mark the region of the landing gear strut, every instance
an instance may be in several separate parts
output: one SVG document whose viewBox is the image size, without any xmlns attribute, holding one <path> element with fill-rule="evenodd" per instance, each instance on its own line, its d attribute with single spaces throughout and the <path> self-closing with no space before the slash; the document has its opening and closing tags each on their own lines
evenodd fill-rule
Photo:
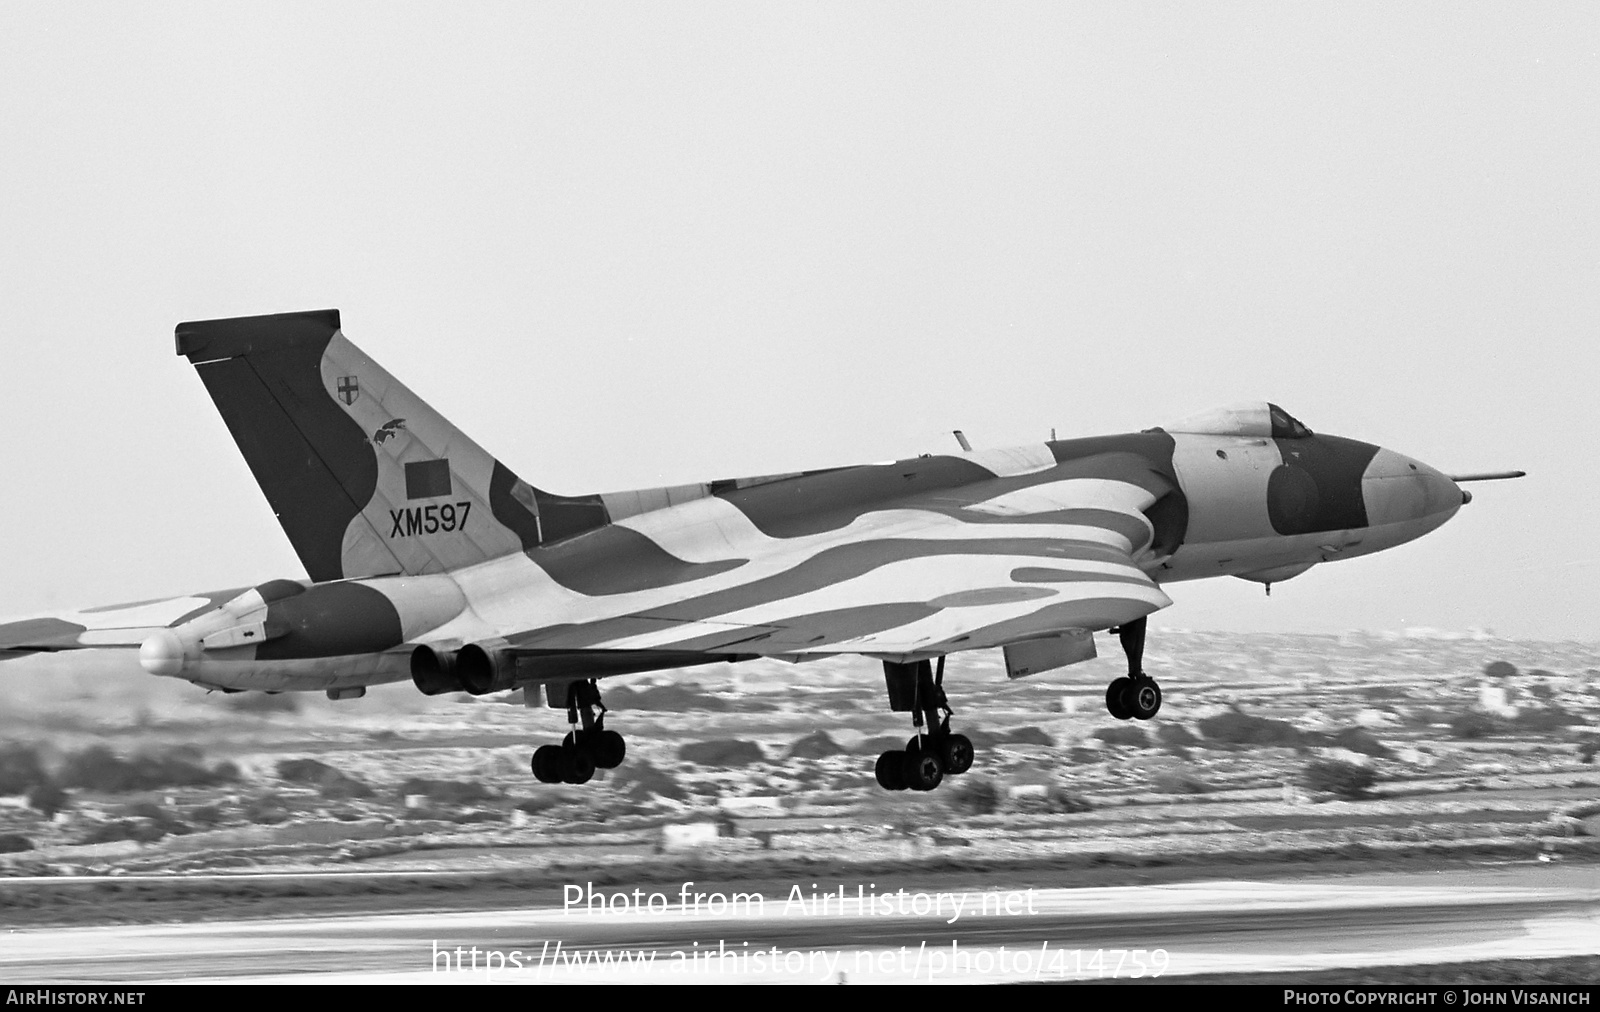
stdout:
<svg viewBox="0 0 1600 1012">
<path fill-rule="evenodd" d="M 950 731 L 950 719 L 953 715 L 942 687 L 945 658 L 940 656 L 936 673 L 930 661 L 903 663 L 884 661 L 885 674 L 891 710 L 897 712 L 910 712 L 916 732 L 903 750 L 888 750 L 879 756 L 874 770 L 879 786 L 891 791 L 906 790 L 930 791 L 938 787 L 946 775 L 958 775 L 970 769 L 974 759 L 974 749 L 969 737 Z"/>
<path fill-rule="evenodd" d="M 1142 670 L 1142 659 L 1147 623 L 1146 617 L 1118 627 L 1119 640 L 1128 659 L 1129 675 L 1112 680 L 1106 691 L 1106 706 L 1111 715 L 1121 720 L 1133 718 L 1148 720 L 1155 716 L 1161 705 L 1162 697 L 1159 684 Z"/>
<path fill-rule="evenodd" d="M 621 734 L 604 728 L 605 707 L 595 680 L 570 682 L 566 687 L 566 706 L 570 728 L 561 745 L 544 745 L 535 751 L 531 761 L 532 771 L 539 782 L 581 784 L 590 780 L 597 769 L 610 769 L 620 765 L 626 754 L 625 741 Z M 552 705 L 558 704 L 552 695 Z"/>
</svg>

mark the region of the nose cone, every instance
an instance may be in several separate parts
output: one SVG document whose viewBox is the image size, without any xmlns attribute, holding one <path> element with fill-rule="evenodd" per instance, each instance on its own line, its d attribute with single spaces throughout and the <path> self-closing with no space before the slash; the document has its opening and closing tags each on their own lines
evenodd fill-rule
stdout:
<svg viewBox="0 0 1600 1012">
<path fill-rule="evenodd" d="M 1369 527 L 1416 523 L 1421 529 L 1418 534 L 1443 524 L 1467 501 L 1467 496 L 1450 478 L 1428 465 L 1386 449 L 1379 449 L 1362 475 L 1362 488 Z"/>
</svg>

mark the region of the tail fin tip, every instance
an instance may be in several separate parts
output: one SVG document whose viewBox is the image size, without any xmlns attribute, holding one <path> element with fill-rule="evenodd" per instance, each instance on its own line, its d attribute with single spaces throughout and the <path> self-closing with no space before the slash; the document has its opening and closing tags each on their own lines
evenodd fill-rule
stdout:
<svg viewBox="0 0 1600 1012">
<path fill-rule="evenodd" d="M 176 329 L 176 351 L 192 363 L 312 581 L 440 572 L 493 559 L 608 523 L 600 496 L 555 497 L 525 483 L 343 336 L 337 309 L 182 323 Z"/>
<path fill-rule="evenodd" d="M 342 328 L 338 308 L 267 315 L 183 322 L 175 328 L 176 354 L 187 358 L 193 363 L 248 354 L 259 343 L 283 344 L 296 341 L 325 339 Z"/>
</svg>

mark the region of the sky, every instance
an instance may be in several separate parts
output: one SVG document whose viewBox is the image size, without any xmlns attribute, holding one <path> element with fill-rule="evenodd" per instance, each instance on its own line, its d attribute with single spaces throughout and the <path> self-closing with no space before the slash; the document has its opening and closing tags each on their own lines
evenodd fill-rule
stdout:
<svg viewBox="0 0 1600 1012">
<path fill-rule="evenodd" d="M 1175 585 L 1155 627 L 1318 632 L 1481 627 L 1519 638 L 1600 640 L 1595 384 L 1600 294 L 1600 7 L 1589 3 L 1472 4 L 906 3 L 5 3 L 0 11 L 0 425 L 6 430 L 0 616 L 33 614 L 305 575 L 197 378 L 171 342 L 178 321 L 338 307 L 348 337 L 531 483 L 567 495 L 865 462 L 953 450 L 956 427 L 980 447 L 1137 430 L 1241 399 L 1273 399 L 1315 430 L 1376 442 L 1450 472 L 1524 468 L 1527 479 L 1474 486 L 1475 501 L 1438 532 L 1388 553 L 1320 568 L 1272 590 L 1231 578 Z"/>
</svg>

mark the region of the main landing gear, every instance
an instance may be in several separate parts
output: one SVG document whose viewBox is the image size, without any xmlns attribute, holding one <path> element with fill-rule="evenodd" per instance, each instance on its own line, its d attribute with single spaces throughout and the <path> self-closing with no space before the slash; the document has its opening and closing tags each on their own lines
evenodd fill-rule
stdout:
<svg viewBox="0 0 1600 1012">
<path fill-rule="evenodd" d="M 597 769 L 610 769 L 619 766 L 627 753 L 623 736 L 604 727 L 605 707 L 595 680 L 570 682 L 566 687 L 566 706 L 570 728 L 561 745 L 543 745 L 534 752 L 531 763 L 533 773 L 540 782 L 582 784 L 590 780 Z M 560 705 L 552 694 L 551 705 Z"/>
<path fill-rule="evenodd" d="M 1149 720 L 1159 711 L 1162 699 L 1161 691 L 1157 682 L 1142 671 L 1142 658 L 1147 622 L 1144 617 L 1134 622 L 1125 624 L 1117 629 L 1120 641 L 1128 660 L 1129 674 L 1111 681 L 1106 692 L 1106 706 L 1111 715 L 1120 720 L 1135 719 Z"/>
<path fill-rule="evenodd" d="M 895 712 L 910 712 L 916 732 L 908 741 L 905 750 L 888 750 L 878 757 L 875 772 L 879 786 L 891 791 L 908 790 L 929 791 L 938 787 L 946 775 L 958 775 L 970 769 L 974 759 L 974 748 L 968 737 L 950 731 L 951 710 L 942 687 L 945 658 L 940 656 L 936 674 L 930 661 L 906 663 L 883 662 L 891 710 Z"/>
</svg>

